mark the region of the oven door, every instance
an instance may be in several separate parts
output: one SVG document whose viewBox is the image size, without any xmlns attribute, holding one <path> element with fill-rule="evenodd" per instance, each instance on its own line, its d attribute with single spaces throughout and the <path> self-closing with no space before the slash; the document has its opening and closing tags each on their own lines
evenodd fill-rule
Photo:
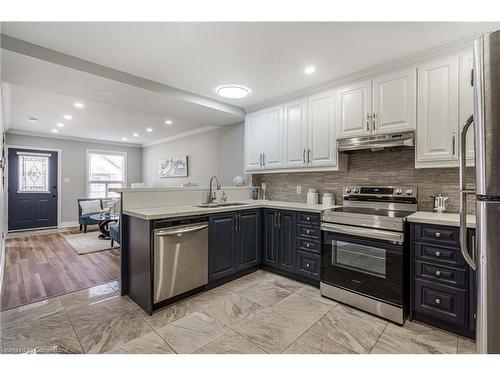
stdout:
<svg viewBox="0 0 500 375">
<path fill-rule="evenodd" d="M 403 306 L 403 278 L 404 274 L 403 233 L 325 223 L 322 227 L 321 272 L 321 281 L 325 283 L 392 304 L 399 306 Z"/>
</svg>

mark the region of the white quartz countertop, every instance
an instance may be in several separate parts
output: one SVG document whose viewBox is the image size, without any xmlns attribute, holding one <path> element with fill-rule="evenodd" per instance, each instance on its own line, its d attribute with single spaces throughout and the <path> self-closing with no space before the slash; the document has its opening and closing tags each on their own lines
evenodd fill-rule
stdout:
<svg viewBox="0 0 500 375">
<path fill-rule="evenodd" d="M 460 225 L 460 218 L 458 213 L 440 213 L 423 211 L 419 211 L 415 213 L 410 215 L 406 219 L 407 221 L 412 222 L 431 224 L 439 225 L 458 226 Z M 467 215 L 467 228 L 475 228 L 476 224 L 475 215 Z"/>
<path fill-rule="evenodd" d="M 326 210 L 342 206 L 335 205 L 331 206 L 325 206 L 321 204 L 311 205 L 304 203 L 264 200 L 246 200 L 233 203 L 242 203 L 238 205 L 219 207 L 202 208 L 195 205 L 186 205 L 162 207 L 124 210 L 123 213 L 127 215 L 147 220 L 154 220 L 176 217 L 209 214 L 242 210 L 257 208 L 271 208 L 320 213 Z"/>
</svg>

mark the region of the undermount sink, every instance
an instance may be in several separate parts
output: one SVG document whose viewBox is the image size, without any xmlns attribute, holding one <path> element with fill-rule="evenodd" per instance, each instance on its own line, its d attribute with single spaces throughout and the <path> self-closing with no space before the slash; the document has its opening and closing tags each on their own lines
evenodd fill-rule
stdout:
<svg viewBox="0 0 500 375">
<path fill-rule="evenodd" d="M 234 202 L 217 202 L 213 203 L 208 203 L 197 205 L 195 205 L 195 207 L 204 208 L 214 208 L 221 207 L 234 206 L 245 205 L 248 203 Z"/>
</svg>

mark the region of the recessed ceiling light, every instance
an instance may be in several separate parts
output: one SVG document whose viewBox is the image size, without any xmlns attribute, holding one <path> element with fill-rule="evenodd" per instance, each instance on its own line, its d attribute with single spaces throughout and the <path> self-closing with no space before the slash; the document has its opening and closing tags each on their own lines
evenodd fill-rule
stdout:
<svg viewBox="0 0 500 375">
<path fill-rule="evenodd" d="M 166 119 L 165 124 L 170 125 L 172 125 L 173 121 L 172 123 L 172 120 L 167 120 Z"/>
<path fill-rule="evenodd" d="M 133 134 L 134 137 L 138 137 L 140 135 L 137 133 L 133 133 Z"/>
<path fill-rule="evenodd" d="M 122 141 L 127 141 L 128 140 L 125 136 L 124 138 L 123 136 Z"/>
<path fill-rule="evenodd" d="M 147 133 L 148 132 L 152 132 L 154 130 L 151 128 L 146 128 Z"/>
<path fill-rule="evenodd" d="M 226 86 L 221 86 L 216 89 L 217 94 L 223 97 L 227 98 L 236 99 L 243 98 L 249 95 L 251 91 L 247 88 L 242 86 L 236 85 L 224 85 Z"/>
<path fill-rule="evenodd" d="M 62 123 L 57 123 L 57 126 L 61 128 L 65 127 L 64 126 L 64 124 Z"/>
<path fill-rule="evenodd" d="M 316 69 L 315 68 L 314 66 L 307 66 L 304 70 L 304 71 L 306 74 L 310 74 L 314 73 Z"/>
<path fill-rule="evenodd" d="M 38 118 L 34 117 L 28 117 L 28 120 L 31 122 L 37 122 L 39 121 Z"/>
<path fill-rule="evenodd" d="M 58 130 L 56 129 L 51 129 L 51 132 L 56 133 L 58 133 Z"/>
<path fill-rule="evenodd" d="M 65 118 L 63 119 L 70 120 L 72 119 L 72 116 L 68 114 L 67 114 L 63 116 Z"/>
<path fill-rule="evenodd" d="M 74 105 L 76 108 L 84 108 L 84 104 L 81 102 L 75 102 Z"/>
</svg>

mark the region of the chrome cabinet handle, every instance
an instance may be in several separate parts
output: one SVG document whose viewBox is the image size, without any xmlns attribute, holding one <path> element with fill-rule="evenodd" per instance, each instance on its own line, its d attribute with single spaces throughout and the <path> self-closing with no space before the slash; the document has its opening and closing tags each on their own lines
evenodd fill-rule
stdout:
<svg viewBox="0 0 500 375">
<path fill-rule="evenodd" d="M 366 121 L 367 129 L 368 133 L 370 130 L 370 126 L 371 116 L 368 112 L 367 115 L 367 119 Z"/>
<path fill-rule="evenodd" d="M 263 153 L 262 156 L 262 163 L 263 167 L 265 167 L 265 163 L 266 165 L 265 160 L 265 153 Z"/>
<path fill-rule="evenodd" d="M 373 128 L 372 128 L 374 132 L 376 129 L 376 113 L 373 113 L 372 116 Z"/>
<path fill-rule="evenodd" d="M 307 153 L 307 163 L 310 164 L 310 156 L 311 152 L 310 148 L 306 149 L 308 150 Z"/>
<path fill-rule="evenodd" d="M 435 254 L 436 257 L 440 257 L 441 253 L 438 251 L 436 251 Z"/>
<path fill-rule="evenodd" d="M 439 238 L 441 237 L 441 233 L 440 232 L 436 232 L 435 235 L 438 239 Z"/>
<path fill-rule="evenodd" d="M 436 300 L 435 298 L 435 303 L 438 304 L 442 303 L 441 302 L 441 301 L 438 297 Z"/>
<path fill-rule="evenodd" d="M 306 217 L 306 221 L 310 221 L 310 217 Z"/>
<path fill-rule="evenodd" d="M 259 163 L 260 167 L 264 166 L 262 164 L 262 153 L 260 153 L 259 156 Z"/>
<path fill-rule="evenodd" d="M 473 243 L 473 256 L 470 255 L 467 248 L 468 243 L 467 242 L 467 195 L 476 193 L 474 189 L 467 189 L 466 178 L 466 151 L 467 133 L 473 121 L 473 117 L 472 115 L 467 119 L 466 123 L 462 129 L 460 141 L 461 148 L 460 153 L 459 164 L 460 186 L 460 229 L 459 233 L 461 253 L 468 265 L 475 271 L 477 267 L 477 263 L 475 253 L 476 252 L 475 245 L 475 237 Z"/>
<path fill-rule="evenodd" d="M 306 267 L 309 268 L 310 266 L 310 264 L 308 263 L 306 263 Z"/>
<path fill-rule="evenodd" d="M 308 243 L 306 243 L 306 247 L 309 248 L 310 246 L 310 244 Z"/>
<path fill-rule="evenodd" d="M 456 155 L 456 144 L 455 140 L 456 136 L 454 132 L 452 135 L 452 154 L 455 155 Z"/>
<path fill-rule="evenodd" d="M 438 270 L 435 272 L 436 276 L 440 276 L 441 274 L 442 273 Z"/>
<path fill-rule="evenodd" d="M 304 148 L 303 151 L 303 164 L 307 163 L 306 162 L 306 148 Z"/>
</svg>

